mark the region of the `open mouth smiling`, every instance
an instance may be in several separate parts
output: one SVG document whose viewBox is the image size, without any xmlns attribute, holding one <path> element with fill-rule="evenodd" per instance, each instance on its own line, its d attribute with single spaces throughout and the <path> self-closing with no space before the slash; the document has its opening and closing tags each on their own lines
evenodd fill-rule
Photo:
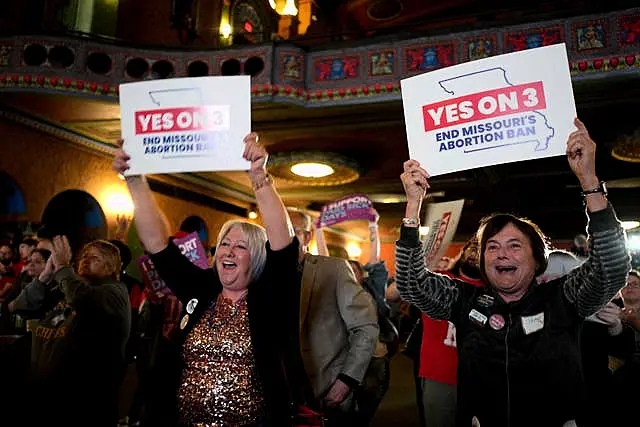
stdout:
<svg viewBox="0 0 640 427">
<path fill-rule="evenodd" d="M 229 261 L 223 261 L 222 264 L 223 268 L 226 269 L 232 269 L 236 267 L 237 265 L 236 263 Z"/>
</svg>

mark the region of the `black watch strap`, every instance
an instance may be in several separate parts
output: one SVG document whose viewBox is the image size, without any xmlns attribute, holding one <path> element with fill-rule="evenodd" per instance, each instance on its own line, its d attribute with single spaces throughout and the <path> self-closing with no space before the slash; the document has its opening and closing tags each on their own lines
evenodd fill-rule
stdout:
<svg viewBox="0 0 640 427">
<path fill-rule="evenodd" d="M 585 197 L 590 194 L 598 193 L 602 193 L 606 197 L 608 193 L 607 191 L 606 182 L 602 181 L 601 181 L 599 186 L 597 188 L 589 190 L 583 190 L 582 192 L 582 196 Z"/>
</svg>

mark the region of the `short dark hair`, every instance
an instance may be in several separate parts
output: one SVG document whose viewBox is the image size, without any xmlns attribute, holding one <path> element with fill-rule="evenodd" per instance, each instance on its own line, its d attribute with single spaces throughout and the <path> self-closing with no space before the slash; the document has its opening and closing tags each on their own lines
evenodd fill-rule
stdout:
<svg viewBox="0 0 640 427">
<path fill-rule="evenodd" d="M 477 232 L 480 255 L 480 271 L 482 278 L 485 283 L 490 283 L 487 278 L 484 265 L 485 261 L 485 248 L 488 240 L 500 232 L 507 224 L 512 224 L 527 237 L 532 248 L 533 256 L 537 264 L 535 275 L 536 277 L 545 272 L 548 263 L 547 250 L 547 238 L 540 229 L 538 225 L 527 219 L 510 214 L 499 213 L 495 213 L 483 218 L 480 222 L 480 226 Z"/>
<path fill-rule="evenodd" d="M 36 239 L 29 237 L 22 240 L 21 244 L 25 244 L 31 246 L 36 246 L 38 242 L 37 241 Z"/>
<path fill-rule="evenodd" d="M 31 253 L 32 254 L 37 253 L 41 255 L 45 262 L 48 261 L 49 257 L 50 257 L 51 253 L 49 250 L 43 249 L 39 249 L 35 248 Z"/>
<path fill-rule="evenodd" d="M 637 270 L 632 270 L 629 272 L 629 276 L 634 276 L 640 279 L 640 272 Z"/>
</svg>

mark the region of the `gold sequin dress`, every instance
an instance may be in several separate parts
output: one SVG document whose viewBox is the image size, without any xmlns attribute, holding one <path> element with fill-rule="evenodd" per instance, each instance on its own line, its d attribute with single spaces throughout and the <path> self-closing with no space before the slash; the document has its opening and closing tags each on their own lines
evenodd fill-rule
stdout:
<svg viewBox="0 0 640 427">
<path fill-rule="evenodd" d="M 264 402 L 263 391 L 256 368 L 250 333 L 246 297 L 235 303 L 219 295 L 215 308 L 207 310 L 186 339 L 183 349 L 183 357 L 186 363 L 178 393 L 181 422 L 189 426 L 205 427 L 240 426 L 255 424 L 264 417 Z"/>
</svg>

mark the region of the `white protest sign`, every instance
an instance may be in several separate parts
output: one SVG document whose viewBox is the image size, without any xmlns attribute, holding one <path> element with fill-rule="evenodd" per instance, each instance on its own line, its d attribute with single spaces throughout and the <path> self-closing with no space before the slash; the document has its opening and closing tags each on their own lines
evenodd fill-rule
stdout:
<svg viewBox="0 0 640 427">
<path fill-rule="evenodd" d="M 208 77 L 169 79 L 131 83 L 120 85 L 120 103 L 122 135 L 124 139 L 124 149 L 131 157 L 126 175 L 202 171 L 248 170 L 250 163 L 242 158 L 244 147 L 243 139 L 251 130 L 250 76 L 232 76 L 228 77 Z"/>
<path fill-rule="evenodd" d="M 402 94 L 410 157 L 418 161 L 432 176 L 480 167 L 565 154 L 567 137 L 575 128 L 573 122 L 576 112 L 565 45 L 559 44 L 476 60 L 401 80 Z"/>
<path fill-rule="evenodd" d="M 432 203 L 427 206 L 427 211 L 425 215 L 425 220 L 423 224 L 429 228 L 428 232 L 423 241 L 423 245 L 425 256 L 425 263 L 429 269 L 434 269 L 450 244 L 456 232 L 464 203 L 464 199 L 454 201 L 439 203 Z"/>
</svg>

